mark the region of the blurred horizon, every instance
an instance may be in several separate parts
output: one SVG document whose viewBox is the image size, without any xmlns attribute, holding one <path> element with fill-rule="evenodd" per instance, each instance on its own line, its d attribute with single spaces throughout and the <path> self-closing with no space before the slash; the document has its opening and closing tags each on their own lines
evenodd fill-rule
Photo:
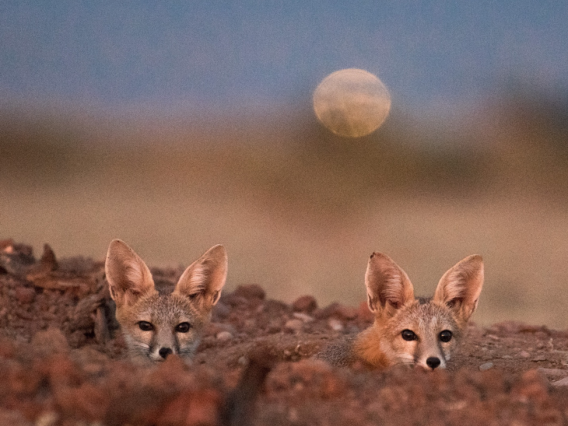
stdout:
<svg viewBox="0 0 568 426">
<path fill-rule="evenodd" d="M 363 0 L 354 4 L 339 1 L 274 3 L 254 0 L 239 2 L 99 2 L 7 0 L 0 9 L 0 236 L 33 245 L 38 256 L 44 243 L 50 243 L 58 257 L 85 255 L 101 261 L 112 238 L 122 238 L 151 266 L 186 266 L 212 245 L 223 243 L 229 252 L 228 290 L 242 283 L 260 283 L 271 297 L 288 301 L 312 293 L 322 305 L 335 301 L 355 305 L 365 300 L 363 278 L 368 256 L 374 251 L 384 251 L 409 273 L 418 294 L 431 295 L 441 274 L 465 256 L 479 252 L 486 260 L 486 283 L 475 320 L 484 325 L 510 319 L 568 328 L 568 261 L 568 3 L 545 1 L 412 2 Z M 343 140 L 320 125 L 311 106 L 314 88 L 329 74 L 343 68 L 360 68 L 377 75 L 390 91 L 393 109 L 383 126 L 369 136 Z"/>
<path fill-rule="evenodd" d="M 323 306 L 334 301 L 355 305 L 365 300 L 363 279 L 367 258 L 372 251 L 386 252 L 409 273 L 419 295 L 430 295 L 442 273 L 468 254 L 481 253 L 486 260 L 486 284 L 475 320 L 484 325 L 504 320 L 521 320 L 568 328 L 563 308 L 567 302 L 568 262 L 568 107 L 558 99 L 521 91 L 489 101 L 452 125 L 444 121 L 420 120 L 395 109 L 383 127 L 365 138 L 344 139 L 323 128 L 309 110 L 265 112 L 260 118 L 244 114 L 191 122 L 181 120 L 145 122 L 63 114 L 54 110 L 28 115 L 0 113 L 0 236 L 33 245 L 38 256 L 44 243 L 50 243 L 58 257 L 85 255 L 101 261 L 112 238 L 121 238 L 134 248 L 150 266 L 186 266 L 212 245 L 222 243 L 227 247 L 230 261 L 228 290 L 245 283 L 258 283 L 266 289 L 269 297 L 290 301 L 304 294 L 313 294 Z"/>
</svg>

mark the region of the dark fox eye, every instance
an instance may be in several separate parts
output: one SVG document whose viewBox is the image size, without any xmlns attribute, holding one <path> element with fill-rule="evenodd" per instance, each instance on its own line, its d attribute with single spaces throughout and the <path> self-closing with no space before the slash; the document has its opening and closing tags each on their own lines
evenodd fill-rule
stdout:
<svg viewBox="0 0 568 426">
<path fill-rule="evenodd" d="M 401 334 L 402 338 L 407 341 L 412 341 L 417 339 L 417 338 L 416 334 L 413 331 L 406 329 L 401 332 Z"/>
<path fill-rule="evenodd" d="M 150 322 L 144 321 L 140 321 L 138 324 L 139 328 L 143 331 L 151 331 L 155 328 L 154 327 Z"/>
<path fill-rule="evenodd" d="M 185 333 L 187 333 L 191 327 L 191 325 L 187 322 L 183 322 L 179 324 L 178 324 L 175 329 L 176 332 Z"/>
<path fill-rule="evenodd" d="M 440 341 L 445 342 L 449 342 L 452 338 L 453 335 L 451 331 L 447 330 L 443 330 L 445 331 L 440 332 L 439 337 Z"/>
</svg>

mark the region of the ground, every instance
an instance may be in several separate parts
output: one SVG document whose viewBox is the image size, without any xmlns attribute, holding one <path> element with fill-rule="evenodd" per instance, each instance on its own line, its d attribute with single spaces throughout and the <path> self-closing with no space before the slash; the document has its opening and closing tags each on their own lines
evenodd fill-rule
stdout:
<svg viewBox="0 0 568 426">
<path fill-rule="evenodd" d="M 114 318 L 102 262 L 80 257 L 58 259 L 47 244 L 39 260 L 30 247 L 7 239 L 0 242 L 0 424 L 21 425 L 291 425 L 456 424 L 519 425 L 568 424 L 568 333 L 512 321 L 483 328 L 471 323 L 459 353 L 446 371 L 427 372 L 405 369 L 376 372 L 361 368 L 337 369 L 311 358 L 326 342 L 368 327 L 372 319 L 365 305 L 354 307 L 337 304 L 319 308 L 313 296 L 300 295 L 291 305 L 267 298 L 261 285 L 245 284 L 220 299 L 192 366 L 186 365 L 174 356 L 155 368 L 138 367 L 126 360 L 124 343 Z M 181 269 L 152 269 L 153 273 L 175 281 Z"/>
</svg>

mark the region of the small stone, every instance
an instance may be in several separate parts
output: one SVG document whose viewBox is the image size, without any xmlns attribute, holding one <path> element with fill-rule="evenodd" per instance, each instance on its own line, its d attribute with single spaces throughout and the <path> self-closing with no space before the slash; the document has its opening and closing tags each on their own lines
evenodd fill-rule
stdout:
<svg viewBox="0 0 568 426">
<path fill-rule="evenodd" d="M 56 353 L 69 353 L 70 349 L 67 339 L 61 330 L 57 328 L 49 328 L 46 330 L 37 332 L 31 339 L 31 346 L 38 352 L 44 355 L 50 355 Z"/>
<path fill-rule="evenodd" d="M 305 314 L 301 312 L 294 312 L 293 315 L 295 318 L 299 319 L 305 323 L 313 322 L 314 320 L 314 318 L 309 315 Z"/>
<path fill-rule="evenodd" d="M 512 359 L 514 358 L 510 355 L 505 355 L 501 356 L 501 359 Z"/>
<path fill-rule="evenodd" d="M 230 310 L 229 306 L 221 301 L 219 301 L 214 307 L 212 312 L 212 316 L 217 319 L 226 319 L 230 314 Z"/>
<path fill-rule="evenodd" d="M 519 356 L 523 358 L 528 358 L 530 357 L 530 353 L 526 351 L 522 350 L 524 351 L 519 352 Z"/>
<path fill-rule="evenodd" d="M 538 355 L 531 359 L 531 361 L 535 362 L 546 361 L 547 359 L 547 357 L 546 356 L 541 354 L 542 355 Z"/>
<path fill-rule="evenodd" d="M 328 320 L 328 325 L 332 330 L 337 331 L 342 331 L 344 328 L 343 324 L 340 320 L 333 318 L 332 318 Z"/>
<path fill-rule="evenodd" d="M 337 306 L 336 311 L 336 315 L 343 319 L 347 320 L 351 320 L 356 318 L 358 314 L 358 310 L 355 308 L 350 306 L 342 305 L 341 304 Z"/>
<path fill-rule="evenodd" d="M 222 331 L 216 334 L 216 339 L 222 342 L 228 341 L 232 339 L 233 337 L 233 336 L 230 332 L 226 331 Z"/>
<path fill-rule="evenodd" d="M 303 327 L 303 321 L 299 319 L 290 319 L 285 323 L 284 327 L 286 330 L 295 331 L 300 331 Z"/>
<path fill-rule="evenodd" d="M 568 370 L 551 368 L 537 368 L 537 371 L 541 373 L 548 378 L 557 378 L 555 379 L 562 378 L 568 376 Z"/>
<path fill-rule="evenodd" d="M 247 357 L 243 356 L 242 356 L 238 359 L 237 363 L 241 366 L 247 366 L 249 361 L 248 361 Z"/>
<path fill-rule="evenodd" d="M 15 290 L 15 296 L 17 300 L 20 304 L 28 304 L 32 303 L 35 297 L 35 290 L 31 288 L 27 287 L 17 287 Z"/>
<path fill-rule="evenodd" d="M 314 297 L 309 295 L 305 295 L 300 297 L 293 302 L 292 305 L 293 310 L 297 312 L 305 312 L 310 313 L 317 309 L 317 302 Z"/>
<path fill-rule="evenodd" d="M 266 296 L 264 289 L 260 285 L 256 284 L 249 284 L 247 285 L 242 285 L 236 288 L 233 294 L 237 296 L 243 297 L 247 299 L 252 299 L 256 298 L 257 299 L 264 300 Z"/>
<path fill-rule="evenodd" d="M 488 362 L 479 366 L 479 370 L 481 371 L 485 371 L 490 369 L 494 367 L 494 364 L 492 362 Z"/>
<path fill-rule="evenodd" d="M 568 377 L 566 377 L 562 379 L 551 383 L 552 386 L 559 387 L 563 387 L 568 386 Z"/>
</svg>

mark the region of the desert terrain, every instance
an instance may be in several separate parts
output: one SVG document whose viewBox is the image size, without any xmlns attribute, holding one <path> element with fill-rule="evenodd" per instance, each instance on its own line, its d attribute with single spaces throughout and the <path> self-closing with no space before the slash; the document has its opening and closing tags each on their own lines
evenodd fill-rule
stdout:
<svg viewBox="0 0 568 426">
<path fill-rule="evenodd" d="M 78 256 L 59 259 L 48 244 L 36 254 L 31 246 L 4 239 L 0 245 L 0 424 L 16 425 L 328 425 L 419 424 L 474 425 L 478 424 L 559 425 L 568 423 L 568 331 L 510 321 L 486 326 L 471 324 L 464 343 L 446 371 L 427 372 L 403 368 L 384 372 L 368 371 L 361 367 L 335 368 L 310 358 L 329 341 L 366 328 L 373 319 L 364 303 L 354 306 L 336 303 L 321 306 L 312 295 L 300 295 L 290 304 L 274 299 L 258 284 L 245 283 L 224 294 L 214 310 L 211 322 L 191 367 L 173 355 L 157 367 L 138 367 L 125 358 L 125 345 L 113 316 L 113 303 L 109 297 L 102 261 Z M 174 281 L 183 271 L 178 268 L 151 268 L 154 275 Z"/>
</svg>

